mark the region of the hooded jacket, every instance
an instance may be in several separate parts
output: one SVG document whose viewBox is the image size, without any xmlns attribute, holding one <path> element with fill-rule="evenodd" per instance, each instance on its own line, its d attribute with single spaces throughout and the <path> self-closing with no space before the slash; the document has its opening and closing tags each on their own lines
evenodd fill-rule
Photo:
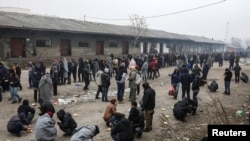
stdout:
<svg viewBox="0 0 250 141">
<path fill-rule="evenodd" d="M 134 141 L 134 135 L 133 130 L 131 124 L 129 120 L 125 118 L 124 118 L 120 120 L 114 127 L 111 131 L 111 135 L 112 134 L 116 135 L 119 134 L 119 137 L 120 141 Z"/>
<path fill-rule="evenodd" d="M 42 76 L 40 81 L 39 84 L 39 91 L 40 97 L 38 98 L 45 100 L 51 100 L 53 95 L 53 91 L 52 80 L 49 74 L 46 74 Z"/>
<path fill-rule="evenodd" d="M 96 126 L 92 125 L 85 125 L 87 126 L 83 126 L 76 129 L 75 130 L 73 133 L 73 135 L 71 137 L 70 141 L 93 141 L 93 138 L 96 134 Z"/>
<path fill-rule="evenodd" d="M 68 112 L 66 112 L 62 109 L 60 109 L 57 113 L 57 115 L 58 119 L 62 122 L 58 123 L 58 124 L 60 128 L 66 129 L 70 129 L 72 131 L 77 127 L 77 123 L 75 121 L 72 117 L 70 113 Z"/>
<path fill-rule="evenodd" d="M 47 113 L 43 114 L 45 115 L 40 116 L 37 120 L 35 127 L 35 136 L 36 140 L 37 140 L 41 139 L 39 140 L 53 141 L 55 138 L 57 134 L 57 130 L 55 126 L 55 120 L 51 118 L 49 114 Z"/>
<path fill-rule="evenodd" d="M 13 132 L 14 131 L 17 124 L 21 123 L 23 126 L 23 130 L 24 130 L 28 129 L 23 125 L 28 125 L 28 120 L 27 122 L 26 117 L 24 113 L 20 113 L 20 114 L 14 116 L 8 121 L 7 125 L 7 129 L 9 132 Z"/>
<path fill-rule="evenodd" d="M 18 110 L 18 114 L 23 113 L 21 112 L 25 113 L 26 117 L 27 117 L 29 113 L 34 114 L 35 114 L 35 109 L 29 106 L 29 101 L 27 100 L 23 100 L 23 101 L 22 105 L 19 106 L 17 112 Z"/>
</svg>

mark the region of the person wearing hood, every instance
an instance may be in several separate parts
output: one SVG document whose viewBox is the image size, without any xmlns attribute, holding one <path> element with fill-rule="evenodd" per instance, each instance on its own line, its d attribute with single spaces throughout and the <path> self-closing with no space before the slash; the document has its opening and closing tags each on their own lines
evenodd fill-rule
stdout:
<svg viewBox="0 0 250 141">
<path fill-rule="evenodd" d="M 191 113 L 192 111 L 192 109 L 190 105 L 191 105 L 191 100 L 190 100 L 186 97 L 183 98 L 183 99 L 179 101 L 174 104 L 173 113 L 173 114 L 176 119 L 184 122 L 185 120 L 186 115 L 187 117 L 187 113 Z"/>
<path fill-rule="evenodd" d="M 50 101 L 52 99 L 53 93 L 53 87 L 52 80 L 49 73 L 46 73 L 46 74 L 42 76 L 40 81 L 39 84 L 39 102 L 42 98 L 42 100 L 46 100 Z"/>
<path fill-rule="evenodd" d="M 61 60 L 63 64 L 63 69 L 64 67 L 63 71 L 64 69 L 63 74 L 63 83 L 64 85 L 67 79 L 68 81 L 68 74 L 69 70 L 68 66 L 68 62 L 66 58 L 62 57 Z"/>
<path fill-rule="evenodd" d="M 52 101 L 44 100 L 41 99 L 39 102 L 40 104 L 40 110 L 41 112 L 39 114 L 40 116 L 50 111 L 51 112 L 54 114 L 55 113 L 55 109 L 52 103 L 50 102 Z"/>
<path fill-rule="evenodd" d="M 54 141 L 55 137 L 56 139 L 57 134 L 57 130 L 55 126 L 55 122 L 56 123 L 54 119 L 53 118 L 53 114 L 55 114 L 51 111 L 49 111 L 47 112 L 38 118 L 35 126 L 35 139 L 38 141 Z"/>
<path fill-rule="evenodd" d="M 19 113 L 17 114 L 24 113 L 25 113 L 26 118 L 30 124 L 31 122 L 34 117 L 35 113 L 35 109 L 32 107 L 30 107 L 29 102 L 26 98 L 25 101 L 24 99 L 22 105 L 19 106 L 17 112 Z"/>
<path fill-rule="evenodd" d="M 67 112 L 66 113 L 64 109 L 60 109 L 57 113 L 57 117 L 60 121 L 57 122 L 59 126 L 60 129 L 64 132 L 66 133 L 62 135 L 66 136 L 71 136 L 72 134 L 72 133 L 77 126 L 77 124 L 71 115 L 71 113 Z"/>
<path fill-rule="evenodd" d="M 12 117 L 11 118 L 8 122 L 7 124 L 7 128 L 8 132 L 12 133 L 13 134 L 18 137 L 21 137 L 21 131 L 24 130 L 22 131 L 27 131 L 29 123 L 26 118 L 26 117 L 25 113 L 21 113 Z"/>
<path fill-rule="evenodd" d="M 125 118 L 125 117 L 121 119 L 111 130 L 111 136 L 114 141 L 134 141 L 134 134 L 132 126 L 130 120 L 126 119 L 128 118 Z"/>
<path fill-rule="evenodd" d="M 70 141 L 93 141 L 93 139 L 98 133 L 99 135 L 100 130 L 99 132 L 99 127 L 96 125 L 86 125 L 75 129 L 72 136 L 71 137 Z"/>
</svg>

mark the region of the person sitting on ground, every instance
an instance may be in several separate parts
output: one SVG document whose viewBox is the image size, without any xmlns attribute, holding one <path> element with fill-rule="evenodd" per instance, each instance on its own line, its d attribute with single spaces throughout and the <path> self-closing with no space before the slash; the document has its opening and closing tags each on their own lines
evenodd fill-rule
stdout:
<svg viewBox="0 0 250 141">
<path fill-rule="evenodd" d="M 106 107 L 103 118 L 106 123 L 106 126 L 109 127 L 111 123 L 112 124 L 114 125 L 116 121 L 120 120 L 123 116 L 124 118 L 124 114 L 120 113 L 116 111 L 117 101 L 116 99 L 112 99 L 110 102 L 110 104 L 106 106 Z"/>
<path fill-rule="evenodd" d="M 77 124 L 69 112 L 65 112 L 64 109 L 60 109 L 57 113 L 57 116 L 60 121 L 57 122 L 59 126 L 60 129 L 64 132 L 66 133 L 62 135 L 66 136 L 71 136 L 72 134 L 72 133 L 77 126 Z"/>
<path fill-rule="evenodd" d="M 113 140 L 116 141 L 134 141 L 134 137 L 133 134 L 134 136 L 133 129 L 131 123 L 127 118 L 123 117 L 111 130 L 111 134 L 110 134 Z"/>
<path fill-rule="evenodd" d="M 173 110 L 174 117 L 178 120 L 183 121 L 184 123 L 185 119 L 186 115 L 187 117 L 187 113 L 197 112 L 196 111 L 196 107 L 194 107 L 195 103 L 194 101 L 190 99 L 189 101 L 187 97 L 184 97 L 183 99 L 175 103 Z"/>
<path fill-rule="evenodd" d="M 138 136 L 136 137 L 141 137 L 143 132 L 144 126 L 145 128 L 144 119 L 144 115 L 141 108 L 137 106 L 137 102 L 133 101 L 131 103 L 131 108 L 129 113 L 129 117 L 128 118 L 131 122 L 134 134 Z"/>
<path fill-rule="evenodd" d="M 100 131 L 99 132 L 99 127 L 96 125 L 86 125 L 75 129 L 71 137 L 70 141 L 92 141 L 95 135 L 96 137 L 97 133 L 98 135 Z"/>
<path fill-rule="evenodd" d="M 216 81 L 214 80 L 209 84 L 211 85 L 208 85 L 209 90 L 212 92 L 216 92 L 217 88 L 218 90 L 218 85 Z"/>
<path fill-rule="evenodd" d="M 26 118 L 25 112 L 24 114 L 23 112 L 19 114 L 11 117 L 11 119 L 9 120 L 7 124 L 7 128 L 8 132 L 12 133 L 13 134 L 18 137 L 21 137 L 21 131 L 24 130 L 22 131 L 27 131 L 29 123 Z"/>
<path fill-rule="evenodd" d="M 47 111 L 47 112 L 38 118 L 35 126 L 35 139 L 38 141 L 53 141 L 55 138 L 57 134 L 57 130 L 55 126 L 55 122 L 56 123 L 54 119 L 53 120 L 53 115 L 54 113 L 50 111 Z"/>
<path fill-rule="evenodd" d="M 30 124 L 31 122 L 34 117 L 35 113 L 35 109 L 34 108 L 29 106 L 29 102 L 26 98 L 25 101 L 24 99 L 22 105 L 19 106 L 17 111 L 18 113 L 19 114 L 23 112 L 24 113 L 25 113 L 27 119 Z"/>
</svg>

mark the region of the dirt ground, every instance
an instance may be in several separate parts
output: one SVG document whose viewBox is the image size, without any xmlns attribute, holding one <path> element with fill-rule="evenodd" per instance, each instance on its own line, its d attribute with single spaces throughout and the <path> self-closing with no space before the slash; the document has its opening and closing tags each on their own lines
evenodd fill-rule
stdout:
<svg viewBox="0 0 250 141">
<path fill-rule="evenodd" d="M 245 111 L 245 115 L 249 114 L 250 108 L 250 101 L 249 103 L 250 93 L 249 84 L 242 84 L 244 83 L 236 84 L 234 82 L 234 74 L 231 84 L 231 95 L 227 96 L 223 94 L 224 90 L 223 75 L 225 68 L 229 66 L 225 61 L 223 67 L 218 67 L 218 63 L 215 62 L 208 74 L 208 82 L 215 80 L 219 83 L 219 89 L 216 93 L 211 93 L 206 86 L 201 87 L 198 97 L 199 101 L 199 106 L 196 116 L 188 115 L 185 123 L 178 121 L 173 117 L 172 108 L 174 103 L 181 99 L 181 91 L 179 91 L 178 99 L 174 100 L 171 96 L 168 95 L 168 89 L 170 85 L 170 78 L 169 74 L 173 72 L 174 67 L 165 67 L 160 70 L 160 78 L 153 80 L 149 80 L 149 82 L 156 91 L 156 104 L 153 122 L 153 130 L 144 134 L 140 139 L 136 138 L 134 140 L 149 141 L 181 141 L 185 140 L 190 141 L 195 141 L 200 140 L 201 137 L 206 135 L 207 131 L 207 124 L 249 124 L 248 121 L 247 116 L 236 116 L 236 111 L 241 110 Z M 56 101 L 59 99 L 71 98 L 78 93 L 82 99 L 78 99 L 77 102 L 70 102 L 64 105 L 55 103 L 56 110 L 63 108 L 68 112 L 79 115 L 74 117 L 79 127 L 83 125 L 94 124 L 100 126 L 100 134 L 93 138 L 96 141 L 111 141 L 110 131 L 108 131 L 102 118 L 105 108 L 108 103 L 103 102 L 99 99 L 97 100 L 93 100 L 97 87 L 94 81 L 92 81 L 89 86 L 90 90 L 88 93 L 82 91 L 84 83 L 73 83 L 69 85 L 58 86 L 58 96 L 52 98 Z M 15 115 L 17 112 L 17 107 L 21 104 L 12 104 L 8 99 L 10 96 L 10 92 L 5 92 L 3 95 L 3 100 L 0 104 L 0 115 L 1 119 L 0 130 L 0 141 L 30 141 L 34 140 L 34 133 L 30 133 L 22 132 L 22 137 L 18 138 L 7 132 L 6 127 L 7 123 L 11 116 Z M 23 70 L 21 81 L 23 88 L 19 93 L 23 99 L 29 99 L 30 103 L 34 103 L 33 96 L 33 90 L 27 88 L 28 86 L 27 70 Z M 127 118 L 130 105 L 128 98 L 129 89 L 126 89 L 125 93 L 125 104 L 118 104 L 117 109 L 120 112 L 124 113 Z M 109 99 L 116 98 L 116 84 L 114 78 L 112 78 L 111 86 L 109 92 Z M 56 141 L 69 141 L 70 137 L 63 137 L 63 133 L 55 124 L 58 130 Z M 36 106 L 36 114 L 30 127 L 34 127 L 38 117 L 39 110 Z M 250 66 L 242 65 L 242 71 L 245 71 L 250 77 Z M 141 86 L 141 92 L 137 99 L 142 95 L 143 90 Z M 53 119 L 57 120 L 56 114 Z M 126 83 L 126 88 L 128 87 L 128 83 Z M 219 112 L 219 116 L 215 114 Z"/>
</svg>

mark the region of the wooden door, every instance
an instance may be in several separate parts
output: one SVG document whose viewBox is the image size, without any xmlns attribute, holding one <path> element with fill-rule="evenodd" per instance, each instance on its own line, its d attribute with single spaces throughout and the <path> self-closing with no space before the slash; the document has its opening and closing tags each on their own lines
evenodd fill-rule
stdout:
<svg viewBox="0 0 250 141">
<path fill-rule="evenodd" d="M 129 45 L 127 41 L 124 41 L 122 45 L 122 54 L 129 54 Z"/>
<path fill-rule="evenodd" d="M 70 56 L 71 55 L 71 51 L 70 40 L 66 39 L 61 39 L 60 42 L 60 52 L 61 56 Z"/>
<path fill-rule="evenodd" d="M 10 57 L 13 58 L 22 57 L 26 57 L 25 54 L 25 49 L 24 51 L 25 45 L 25 39 L 23 38 L 11 38 L 10 43 Z"/>
<path fill-rule="evenodd" d="M 104 41 L 96 41 L 96 55 L 104 55 Z"/>
</svg>

